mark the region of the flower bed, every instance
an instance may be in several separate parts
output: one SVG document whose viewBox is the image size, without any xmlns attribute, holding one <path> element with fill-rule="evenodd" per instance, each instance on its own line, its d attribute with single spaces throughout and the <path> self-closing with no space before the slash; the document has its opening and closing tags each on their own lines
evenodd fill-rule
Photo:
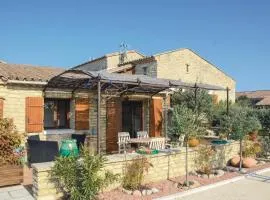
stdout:
<svg viewBox="0 0 270 200">
<path fill-rule="evenodd" d="M 135 196 L 124 193 L 121 188 L 116 189 L 109 192 L 104 192 L 99 195 L 99 199 L 104 200 L 127 200 L 144 199 L 148 200 L 155 198 L 169 195 L 184 191 L 186 189 L 179 187 L 178 183 L 183 183 L 185 179 L 184 175 L 173 179 L 147 184 L 146 183 L 146 187 L 151 188 L 156 188 L 160 191 L 159 192 L 151 195 L 143 196 Z M 197 181 L 200 185 L 201 186 L 207 185 L 226 180 L 242 175 L 237 172 L 226 172 L 223 176 L 211 178 L 204 178 L 197 176 L 189 176 L 189 180 Z M 247 169 L 247 173 L 252 172 L 270 167 L 270 163 L 266 163 L 257 166 L 253 168 Z"/>
</svg>

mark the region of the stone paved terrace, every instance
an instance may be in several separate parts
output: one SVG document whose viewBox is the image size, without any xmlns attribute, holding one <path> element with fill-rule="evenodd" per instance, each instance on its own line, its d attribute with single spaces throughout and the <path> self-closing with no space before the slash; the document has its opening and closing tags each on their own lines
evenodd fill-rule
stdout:
<svg viewBox="0 0 270 200">
<path fill-rule="evenodd" d="M 13 186 L 0 188 L 0 200 L 34 200 L 34 199 L 30 193 L 25 187 L 21 185 L 16 185 L 18 186 Z"/>
</svg>

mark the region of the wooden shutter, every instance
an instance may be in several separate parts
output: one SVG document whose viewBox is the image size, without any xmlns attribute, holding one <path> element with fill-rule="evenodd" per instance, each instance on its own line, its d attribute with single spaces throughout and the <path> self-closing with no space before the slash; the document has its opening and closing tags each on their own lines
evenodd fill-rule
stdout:
<svg viewBox="0 0 270 200">
<path fill-rule="evenodd" d="M 118 132 L 120 132 L 122 128 L 122 108 L 120 99 L 112 99 L 109 101 L 107 101 L 107 119 L 106 138 L 106 151 L 109 152 L 117 151 L 118 149 L 117 140 L 118 142 Z"/>
<path fill-rule="evenodd" d="M 89 130 L 89 99 L 87 98 L 77 98 L 75 101 L 75 129 L 78 130 Z"/>
<path fill-rule="evenodd" d="M 152 99 L 151 103 L 150 114 L 150 136 L 153 137 L 160 137 L 162 132 L 162 125 L 163 121 L 162 112 L 162 99 Z"/>
<path fill-rule="evenodd" d="M 4 118 L 3 117 L 4 101 L 4 99 L 0 97 L 0 119 Z"/>
<path fill-rule="evenodd" d="M 44 109 L 44 101 L 42 97 L 27 97 L 26 100 L 26 132 L 28 133 L 39 132 L 43 131 L 43 127 Z"/>
</svg>

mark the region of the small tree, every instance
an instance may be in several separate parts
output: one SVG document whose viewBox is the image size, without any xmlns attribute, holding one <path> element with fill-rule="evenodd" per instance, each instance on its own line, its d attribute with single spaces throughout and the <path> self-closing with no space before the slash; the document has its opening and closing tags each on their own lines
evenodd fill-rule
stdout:
<svg viewBox="0 0 270 200">
<path fill-rule="evenodd" d="M 203 122 L 205 119 L 204 115 L 195 113 L 194 111 L 184 105 L 175 105 L 173 111 L 172 121 L 170 129 L 170 134 L 177 135 L 178 137 L 182 135 L 186 136 L 185 137 L 186 145 L 186 154 L 185 158 L 186 166 L 186 182 L 187 186 L 189 186 L 188 175 L 188 141 L 191 136 L 196 136 L 200 135 L 204 133 L 205 129 L 203 125 Z"/>
<path fill-rule="evenodd" d="M 138 158 L 133 159 L 131 163 L 127 165 L 127 167 L 123 180 L 123 187 L 126 189 L 132 190 L 141 189 L 145 173 L 148 172 L 149 168 L 153 166 L 148 160 L 147 158 L 143 156 L 136 157 Z"/>
<path fill-rule="evenodd" d="M 91 155 L 89 151 L 84 147 L 81 152 L 81 156 L 82 157 L 78 158 L 74 156 L 66 157 L 58 157 L 56 160 L 51 172 L 51 179 L 57 186 L 61 191 L 65 193 L 66 197 L 72 200 L 96 199 L 96 196 L 101 189 L 107 186 L 112 183 L 118 179 L 118 175 L 115 175 L 108 171 L 103 170 L 106 159 L 101 155 Z"/>
<path fill-rule="evenodd" d="M 247 134 L 252 131 L 254 130 L 254 120 L 256 120 L 257 119 L 252 116 L 249 116 L 246 110 L 244 109 L 239 108 L 234 114 L 235 115 L 231 116 L 232 124 L 232 136 L 231 134 L 232 139 L 239 140 L 240 142 L 240 161 L 239 170 L 243 169 L 242 168 L 243 147 L 243 141 Z"/>
<path fill-rule="evenodd" d="M 182 91 L 180 90 L 174 93 L 171 98 L 173 107 L 174 106 L 177 105 L 187 106 L 186 107 L 194 111 L 196 110 L 199 114 L 203 113 L 207 116 L 208 120 L 211 120 L 212 118 L 214 105 L 211 97 L 206 90 L 201 89 L 197 89 L 196 98 L 195 97 L 195 92 L 194 90 L 190 90 Z"/>
</svg>

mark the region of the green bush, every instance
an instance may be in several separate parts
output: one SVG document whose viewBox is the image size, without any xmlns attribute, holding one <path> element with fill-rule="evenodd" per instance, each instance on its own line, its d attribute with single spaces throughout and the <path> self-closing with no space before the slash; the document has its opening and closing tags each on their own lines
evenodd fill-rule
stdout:
<svg viewBox="0 0 270 200">
<path fill-rule="evenodd" d="M 193 90 L 185 90 L 184 92 L 180 90 L 174 93 L 171 98 L 173 108 L 176 105 L 184 106 L 188 108 L 201 114 L 202 113 L 203 113 L 207 116 L 209 121 L 213 120 L 212 119 L 213 111 L 214 104 L 213 104 L 211 95 L 208 94 L 208 91 L 201 89 L 197 89 L 197 93 L 196 100 L 195 102 L 195 91 Z"/>
<path fill-rule="evenodd" d="M 24 134 L 19 134 L 13 122 L 13 120 L 4 118 L 5 119 L 0 119 L 0 166 L 5 165 L 20 165 L 23 163 L 24 153 L 24 149 L 25 148 L 21 147 L 23 139 Z"/>
<path fill-rule="evenodd" d="M 123 186 L 125 189 L 134 190 L 141 189 L 144 176 L 145 173 L 148 172 L 149 168 L 153 166 L 152 165 L 148 160 L 146 157 L 140 156 L 134 159 L 133 159 L 131 163 L 127 164 L 125 174 L 123 180 Z"/>
<path fill-rule="evenodd" d="M 212 148 L 211 146 L 206 146 L 206 145 L 204 146 L 200 146 L 197 152 L 196 153 L 195 164 L 198 171 L 202 173 L 207 174 L 209 176 L 214 168 L 214 158 L 215 152 Z"/>
<path fill-rule="evenodd" d="M 66 196 L 66 198 L 73 200 L 88 200 L 95 199 L 99 191 L 105 187 L 112 183 L 118 179 L 118 175 L 112 174 L 111 172 L 103 170 L 106 159 L 101 155 L 91 155 L 89 151 L 84 147 L 81 152 L 81 157 L 79 158 L 73 156 L 69 157 L 58 157 L 56 160 L 51 172 L 51 179 L 57 186 Z"/>
</svg>

